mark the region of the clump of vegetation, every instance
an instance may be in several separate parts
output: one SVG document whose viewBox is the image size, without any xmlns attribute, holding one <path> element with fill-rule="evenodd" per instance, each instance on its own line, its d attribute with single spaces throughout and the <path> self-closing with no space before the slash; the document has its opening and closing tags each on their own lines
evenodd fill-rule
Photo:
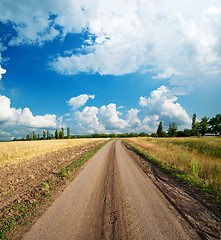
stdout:
<svg viewBox="0 0 221 240">
<path fill-rule="evenodd" d="M 67 169 L 65 167 L 61 167 L 60 171 L 60 175 L 63 179 L 67 177 L 68 175 Z"/>
<path fill-rule="evenodd" d="M 41 191 L 44 195 L 48 195 L 50 191 L 50 187 L 48 183 L 46 182 L 42 182 L 41 187 Z"/>
</svg>

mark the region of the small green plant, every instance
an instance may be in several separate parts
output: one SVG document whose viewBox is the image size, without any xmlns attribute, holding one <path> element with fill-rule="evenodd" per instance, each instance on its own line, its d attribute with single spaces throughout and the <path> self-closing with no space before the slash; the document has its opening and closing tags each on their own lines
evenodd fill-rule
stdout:
<svg viewBox="0 0 221 240">
<path fill-rule="evenodd" d="M 193 174 L 193 175 L 198 176 L 199 176 L 200 173 L 202 169 L 202 165 L 198 162 L 193 159 L 191 161 L 191 167 Z"/>
<path fill-rule="evenodd" d="M 42 182 L 41 186 L 41 190 L 43 194 L 44 192 L 44 195 L 48 195 L 50 191 L 50 187 L 48 183 L 46 182 Z"/>
<path fill-rule="evenodd" d="M 61 167 L 60 171 L 60 175 L 63 179 L 64 178 L 68 176 L 67 169 L 65 167 Z"/>
</svg>

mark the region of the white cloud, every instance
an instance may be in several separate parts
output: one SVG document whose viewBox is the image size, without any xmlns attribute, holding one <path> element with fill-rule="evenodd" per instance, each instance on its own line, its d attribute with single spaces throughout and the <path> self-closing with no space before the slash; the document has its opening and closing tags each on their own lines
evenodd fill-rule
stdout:
<svg viewBox="0 0 221 240">
<path fill-rule="evenodd" d="M 120 112 L 119 113 L 116 109 L 116 104 L 112 103 L 106 106 L 104 104 L 99 110 L 98 115 L 100 123 L 104 126 L 106 130 L 117 130 L 121 131 L 125 130 L 128 126 L 128 123 L 124 120 L 119 118 Z"/>
<path fill-rule="evenodd" d="M 54 115 L 47 114 L 43 116 L 33 116 L 33 115 L 29 108 L 24 108 L 23 111 L 20 107 L 19 109 L 11 108 L 10 104 L 10 99 L 5 96 L 0 95 L 0 107 L 1 105 L 0 112 L 0 125 L 3 126 L 13 128 L 19 127 L 40 128 L 54 128 L 58 127 L 56 116 Z"/>
<path fill-rule="evenodd" d="M 77 126 L 75 126 L 75 131 L 77 131 L 77 133 L 88 133 L 92 134 L 93 133 L 104 133 L 105 131 L 105 130 L 104 126 L 100 123 L 97 116 L 98 112 L 98 108 L 94 107 L 90 107 L 86 106 L 82 111 L 83 112 L 78 111 L 74 114 L 75 116 L 75 120 L 77 124 Z"/>
<path fill-rule="evenodd" d="M 0 81 L 2 78 L 2 74 L 5 74 L 6 72 L 6 70 L 1 67 L 1 64 L 0 67 Z"/>
<path fill-rule="evenodd" d="M 68 105 L 71 106 L 72 110 L 75 110 L 81 107 L 86 104 L 86 102 L 90 99 L 94 99 L 95 97 L 94 95 L 82 94 L 76 97 L 71 98 L 68 102 L 67 100 Z"/>
<path fill-rule="evenodd" d="M 183 75 L 183 74 L 170 67 L 164 70 L 166 71 L 162 73 L 160 73 L 156 76 L 152 77 L 154 79 L 165 79 L 170 78 L 174 75 Z"/>
<path fill-rule="evenodd" d="M 137 109 L 130 109 L 127 114 L 126 117 L 126 121 L 130 126 L 133 130 L 134 129 L 138 127 L 140 127 L 141 123 L 141 122 L 137 115 L 139 112 L 139 110 Z"/>
<path fill-rule="evenodd" d="M 10 42 L 11 45 L 30 44 L 42 44 L 47 41 L 51 41 L 55 38 L 63 39 L 69 33 L 79 33 L 87 31 L 89 35 L 84 44 L 77 54 L 61 54 L 51 62 L 51 68 L 62 74 L 76 74 L 80 72 L 119 75 L 139 71 L 144 72 L 149 69 L 157 70 L 155 78 L 171 79 L 170 84 L 180 86 L 184 81 L 186 86 L 195 85 L 200 82 L 208 81 L 207 75 L 217 78 L 221 77 L 221 36 L 220 32 L 221 18 L 221 5 L 220 0 L 206 0 L 196 1 L 187 0 L 183 1 L 171 0 L 162 1 L 158 0 L 115 0 L 111 1 L 89 0 L 76 1 L 68 0 L 64 2 L 57 0 L 38 1 L 30 0 L 19 1 L 7 0 L 1 0 L 0 5 L 1 12 L 0 21 L 5 22 L 10 21 L 17 34 Z M 180 73 L 184 75 L 177 77 Z"/>
<path fill-rule="evenodd" d="M 148 102 L 148 101 L 147 97 L 140 97 L 140 99 L 139 103 L 142 107 L 147 106 Z"/>
<path fill-rule="evenodd" d="M 175 122 L 180 126 L 190 127 L 191 121 L 190 117 L 188 115 L 181 105 L 179 103 L 175 103 L 178 99 L 167 87 L 163 86 L 162 86 L 158 88 L 158 89 L 151 92 L 150 97 L 143 97 L 142 101 L 140 101 L 140 105 L 148 108 L 148 114 L 152 116 L 158 116 L 159 120 L 164 122 L 167 127 L 171 122 Z"/>
<path fill-rule="evenodd" d="M 53 115 L 47 114 L 43 116 L 40 116 L 36 115 L 35 118 L 29 108 L 25 107 L 27 108 L 24 108 L 20 116 L 19 125 L 28 127 L 37 128 L 55 128 L 58 126 L 57 123 L 56 119 L 56 115 Z"/>
</svg>

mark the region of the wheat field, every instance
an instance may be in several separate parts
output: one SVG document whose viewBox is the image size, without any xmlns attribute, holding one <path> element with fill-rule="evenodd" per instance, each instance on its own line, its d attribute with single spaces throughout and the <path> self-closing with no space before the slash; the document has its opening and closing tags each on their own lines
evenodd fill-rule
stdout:
<svg viewBox="0 0 221 240">
<path fill-rule="evenodd" d="M 10 164 L 15 163 L 19 161 L 27 160 L 40 155 L 44 154 L 48 152 L 55 151 L 64 148 L 72 147 L 77 146 L 84 145 L 88 143 L 97 142 L 102 140 L 103 139 L 95 138 L 86 138 L 84 139 L 66 139 L 52 140 L 36 141 L 32 141 L 10 142 L 0 142 L 0 163 L 1 165 L 6 164 Z"/>
</svg>

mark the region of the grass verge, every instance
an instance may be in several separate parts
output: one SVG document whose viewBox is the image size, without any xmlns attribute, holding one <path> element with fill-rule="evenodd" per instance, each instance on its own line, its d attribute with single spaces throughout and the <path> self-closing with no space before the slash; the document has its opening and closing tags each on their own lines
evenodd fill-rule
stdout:
<svg viewBox="0 0 221 240">
<path fill-rule="evenodd" d="M 31 222 L 39 214 L 38 212 L 42 213 L 42 209 L 44 209 L 44 205 L 49 201 L 54 201 L 53 196 L 59 186 L 66 184 L 66 180 L 70 178 L 73 172 L 74 172 L 79 168 L 89 159 L 103 147 L 108 141 L 103 143 L 82 157 L 81 157 L 68 166 L 64 167 L 61 167 L 60 173 L 44 182 L 40 185 L 36 187 L 29 192 L 23 195 L 18 199 L 13 202 L 1 210 L 0 219 L 0 239 L 11 239 L 12 234 L 16 227 L 20 227 L 25 226 Z"/>
<path fill-rule="evenodd" d="M 198 188 L 203 192 L 207 194 L 211 200 L 212 201 L 216 203 L 217 209 L 215 210 L 221 210 L 221 195 L 220 191 L 214 188 L 210 187 L 207 186 L 200 181 L 193 175 L 186 171 L 182 171 L 178 169 L 172 165 L 168 165 L 155 157 L 151 156 L 152 155 L 147 152 L 149 151 L 141 148 L 142 147 L 137 147 L 136 145 L 125 140 L 125 144 L 129 147 L 135 152 L 143 158 L 150 162 L 156 166 L 164 170 L 173 176 L 180 180 L 186 184 L 194 186 Z M 197 171 L 197 166 L 195 166 L 195 171 Z"/>
</svg>

